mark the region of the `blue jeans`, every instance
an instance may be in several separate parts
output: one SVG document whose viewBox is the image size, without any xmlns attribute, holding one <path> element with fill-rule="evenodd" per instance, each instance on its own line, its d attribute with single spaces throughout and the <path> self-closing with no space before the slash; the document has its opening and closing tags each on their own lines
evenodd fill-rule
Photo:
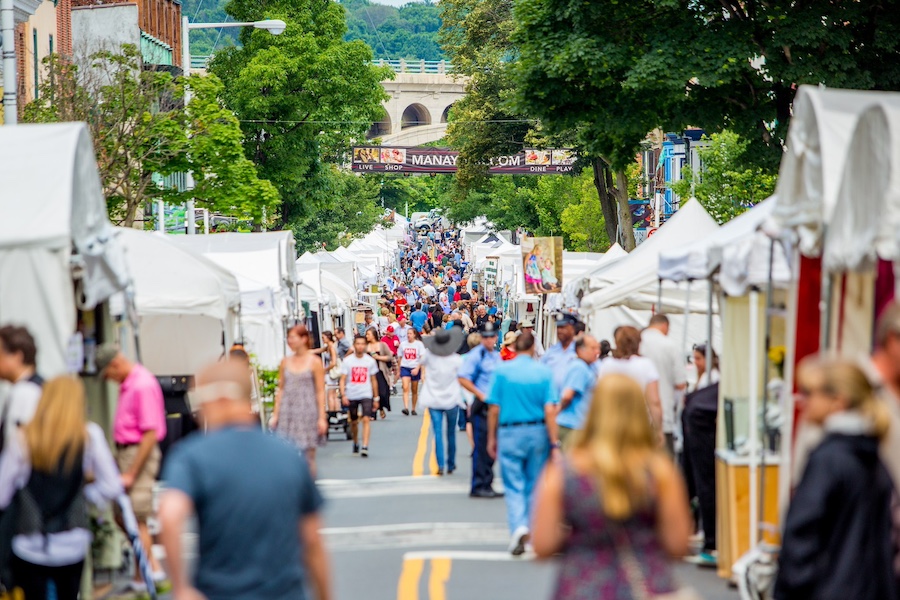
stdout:
<svg viewBox="0 0 900 600">
<path fill-rule="evenodd" d="M 435 453 L 438 467 L 443 470 L 446 466 L 446 471 L 455 470 L 456 466 L 455 462 L 456 446 L 456 427 L 459 408 L 455 407 L 447 410 L 429 408 L 430 417 L 434 435 Z M 443 435 L 443 423 L 446 418 L 447 425 L 447 447 L 446 464 L 445 461 Z"/>
<path fill-rule="evenodd" d="M 509 529 L 511 533 L 521 526 L 530 528 L 530 522 L 533 504 L 533 494 L 536 484 L 550 453 L 550 445 L 546 427 L 542 425 L 516 427 L 500 427 L 498 433 L 498 457 L 500 462 L 506 502 Z"/>
</svg>

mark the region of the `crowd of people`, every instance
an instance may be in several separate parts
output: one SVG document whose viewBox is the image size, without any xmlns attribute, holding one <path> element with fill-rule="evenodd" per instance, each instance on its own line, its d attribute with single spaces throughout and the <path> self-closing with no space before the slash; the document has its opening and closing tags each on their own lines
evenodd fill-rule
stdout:
<svg viewBox="0 0 900 600">
<path fill-rule="evenodd" d="M 359 323 L 323 332 L 317 341 L 305 323 L 292 326 L 267 429 L 252 409 L 253 386 L 246 354 L 238 350 L 197 374 L 193 397 L 206 433 L 185 438 L 162 457 L 159 444 L 166 436 L 166 410 L 157 378 L 110 343 L 100 346 L 95 358 L 102 377 L 120 386 L 110 445 L 100 427 L 86 421 L 84 386 L 69 375 L 45 382 L 36 374 L 36 344 L 26 328 L 0 326 L 0 378 L 13 384 L 0 410 L 0 582 L 20 587 L 28 600 L 77 598 L 90 537 L 87 508 L 128 495 L 154 581 L 170 581 L 175 598 L 291 598 L 306 585 L 319 600 L 332 598 L 328 559 L 320 533 L 322 499 L 315 485 L 317 450 L 325 444 L 329 427 L 347 421 L 354 456 L 375 457 L 376 420 L 417 417 L 427 410 L 433 433 L 438 477 L 457 471 L 457 434 L 465 430 L 471 446 L 471 498 L 505 500 L 511 555 L 562 556 L 554 598 L 695 598 L 676 578 L 672 560 L 690 555 L 698 565 L 716 565 L 715 447 L 719 378 L 716 353 L 704 344 L 692 349 L 695 378 L 689 382 L 684 353 L 669 335 L 669 318 L 657 313 L 642 330 L 627 324 L 614 330 L 611 341 L 597 339 L 573 313 L 555 315 L 555 343 L 544 349 L 530 320 L 517 322 L 473 282 L 457 230 L 440 228 L 412 237 L 399 251 L 396 268 L 384 279 L 381 299 L 362 313 Z M 876 328 L 876 350 L 865 369 L 845 361 L 811 356 L 801 364 L 797 380 L 808 424 L 820 433 L 796 450 L 803 468 L 785 522 L 774 595 L 778 600 L 847 598 L 879 600 L 899 597 L 897 491 L 900 473 L 900 304 L 886 308 Z M 180 540 L 192 514 L 199 517 L 199 565 L 193 579 L 185 571 Z M 158 476 L 166 482 L 157 513 L 169 572 L 164 574 L 152 550 L 153 487 Z M 138 593 L 146 586 L 137 567 L 130 588 Z M 252 552 L 235 551 L 248 546 L 245 531 L 256 531 Z M 401 417 L 393 415 L 392 394 L 402 400 Z M 499 462 L 503 491 L 495 485 L 494 462 Z"/>
</svg>

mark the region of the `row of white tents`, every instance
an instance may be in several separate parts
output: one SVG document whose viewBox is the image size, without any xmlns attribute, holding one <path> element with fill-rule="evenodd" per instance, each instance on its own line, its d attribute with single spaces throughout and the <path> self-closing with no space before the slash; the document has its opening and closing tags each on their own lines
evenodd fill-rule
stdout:
<svg viewBox="0 0 900 600">
<path fill-rule="evenodd" d="M 47 378 L 65 372 L 92 372 L 92 351 L 100 342 L 116 340 L 158 376 L 192 374 L 202 365 L 223 355 L 234 342 L 243 342 L 263 368 L 276 368 L 285 353 L 286 326 L 310 316 L 339 313 L 342 319 L 351 319 L 363 286 L 375 282 L 396 258 L 397 241 L 406 237 L 406 221 L 398 217 L 347 247 L 297 258 L 292 232 L 175 236 L 111 226 L 88 132 L 83 124 L 0 127 L 0 322 L 26 325 L 37 338 L 39 371 Z"/>
</svg>

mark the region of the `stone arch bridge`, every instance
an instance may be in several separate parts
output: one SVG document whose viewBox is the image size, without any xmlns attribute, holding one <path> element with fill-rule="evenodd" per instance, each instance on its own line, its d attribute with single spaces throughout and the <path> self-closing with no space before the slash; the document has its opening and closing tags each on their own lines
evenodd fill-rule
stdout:
<svg viewBox="0 0 900 600">
<path fill-rule="evenodd" d="M 465 95 L 466 77 L 453 77 L 452 64 L 445 61 L 381 60 L 378 64 L 392 67 L 395 73 L 394 79 L 381 83 L 390 97 L 383 104 L 384 112 L 381 120 L 373 124 L 366 136 L 370 139 L 380 139 L 383 145 L 414 146 L 441 140 L 446 134 L 448 116 L 451 105 Z M 211 56 L 191 56 L 191 71 L 204 72 Z"/>
<path fill-rule="evenodd" d="M 366 136 L 370 139 L 380 138 L 382 145 L 405 146 L 416 146 L 440 140 L 446 135 L 448 114 L 452 105 L 465 95 L 466 78 L 453 76 L 451 64 L 444 61 L 380 61 L 381 65 L 390 66 L 395 70 L 395 79 L 381 83 L 390 97 L 383 105 L 384 112 L 381 120 L 373 124 Z"/>
</svg>

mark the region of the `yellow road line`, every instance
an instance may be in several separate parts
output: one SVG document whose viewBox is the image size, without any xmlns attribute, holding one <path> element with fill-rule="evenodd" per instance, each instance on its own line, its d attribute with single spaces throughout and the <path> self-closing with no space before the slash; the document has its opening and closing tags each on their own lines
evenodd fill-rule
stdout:
<svg viewBox="0 0 900 600">
<path fill-rule="evenodd" d="M 418 600 L 419 583 L 424 566 L 424 559 L 411 559 L 404 561 L 398 585 L 397 594 L 397 600 Z"/>
<path fill-rule="evenodd" d="M 429 600 L 445 600 L 446 584 L 450 577 L 452 561 L 446 558 L 436 558 L 431 560 L 431 572 L 429 580 Z"/>
<path fill-rule="evenodd" d="M 423 476 L 424 464 L 428 447 L 428 442 L 430 426 L 430 418 L 429 413 L 426 409 L 423 414 L 422 424 L 417 444 L 417 448 L 413 459 L 412 472 L 413 476 Z"/>
</svg>

